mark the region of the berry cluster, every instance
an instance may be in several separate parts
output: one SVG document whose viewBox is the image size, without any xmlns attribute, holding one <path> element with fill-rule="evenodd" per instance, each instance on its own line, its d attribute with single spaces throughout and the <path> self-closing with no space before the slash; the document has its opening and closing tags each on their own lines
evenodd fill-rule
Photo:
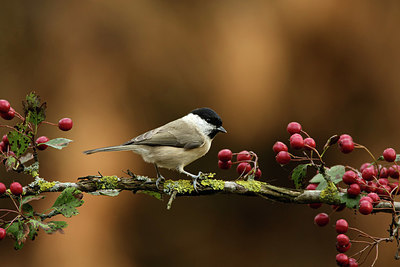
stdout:
<svg viewBox="0 0 400 267">
<path fill-rule="evenodd" d="M 351 247 L 351 240 L 346 234 L 349 229 L 349 226 L 347 221 L 343 219 L 336 220 L 335 229 L 338 234 L 336 238 L 336 250 L 340 253 L 336 255 L 336 261 L 339 266 L 357 267 L 358 265 L 356 259 L 350 258 L 346 255 L 344 253 L 348 251 Z M 320 213 L 315 216 L 314 221 L 318 226 L 326 226 L 329 222 L 329 216 L 325 213 Z"/>
<path fill-rule="evenodd" d="M 18 196 L 19 196 L 22 194 L 23 190 L 23 188 L 21 184 L 17 182 L 13 182 L 10 186 L 10 191 L 13 195 Z M 0 196 L 6 193 L 7 188 L 6 188 L 5 184 L 4 184 L 0 182 Z M 6 231 L 5 229 L 0 227 L 0 240 L 4 239 L 6 235 Z"/>
<path fill-rule="evenodd" d="M 328 139 L 321 152 L 316 149 L 315 141 L 304 131 L 299 123 L 291 121 L 286 128 L 290 135 L 289 141 L 290 147 L 294 150 L 302 150 L 302 156 L 297 156 L 288 152 L 288 146 L 278 140 L 273 146 L 273 150 L 276 154 L 276 160 L 279 164 L 283 165 L 293 161 L 304 161 L 308 163 L 298 165 L 292 172 L 292 179 L 298 189 L 303 188 L 308 166 L 316 169 L 317 173 L 309 182 L 305 190 L 320 190 L 322 200 L 322 193 L 331 195 L 340 200 L 341 204 L 332 206 L 334 212 L 342 210 L 347 207 L 357 209 L 360 214 L 367 215 L 382 207 L 393 207 L 392 220 L 389 231 L 390 233 L 397 232 L 398 226 L 396 222 L 400 220 L 397 212 L 394 207 L 395 197 L 400 194 L 399 185 L 400 167 L 397 163 L 400 157 L 392 147 L 384 150 L 381 157 L 375 158 L 367 148 L 354 142 L 353 138 L 347 134 L 335 135 Z M 373 159 L 371 163 L 365 163 L 359 168 L 338 165 L 328 168 L 323 158 L 327 150 L 336 143 L 341 153 L 350 154 L 355 148 L 364 149 Z M 351 242 L 346 233 L 349 228 L 347 223 L 343 218 L 336 222 L 337 239 L 336 248 L 339 253 L 336 257 L 337 264 L 341 266 L 358 266 L 357 261 L 343 254 L 351 248 Z M 357 253 L 361 255 L 368 247 L 372 248 L 380 242 L 389 240 L 385 238 L 379 238 L 373 237 L 355 228 L 350 229 L 359 232 L 359 236 L 373 240 L 369 242 L 365 241 L 364 244 L 368 244 L 366 248 Z M 329 224 L 330 216 L 325 213 L 320 213 L 315 216 L 314 221 L 316 225 L 324 226 Z M 312 203 L 308 206 L 316 210 L 321 207 L 323 203 Z"/>
<path fill-rule="evenodd" d="M 16 116 L 22 120 L 22 121 L 26 121 L 26 119 L 12 108 L 8 100 L 0 99 L 0 115 L 3 119 L 8 120 L 12 120 Z M 15 156 L 14 152 L 10 149 L 10 143 L 7 134 L 4 134 L 0 143 L 0 153 L 6 154 L 8 155 Z M 67 131 L 71 130 L 73 125 L 73 121 L 69 118 L 64 118 L 58 121 L 58 128 L 63 131 Z M 50 140 L 47 136 L 39 136 L 34 143 L 34 144 L 38 150 L 45 150 L 48 146 L 44 144 Z M 57 125 L 49 122 L 44 121 L 42 122 L 48 124 Z M 3 127 L 9 127 L 8 125 Z"/>
<path fill-rule="evenodd" d="M 315 140 L 309 136 L 306 132 L 302 130 L 302 125 L 297 122 L 292 122 L 287 125 L 287 130 L 291 135 L 289 139 L 290 147 L 296 150 L 304 149 L 307 150 L 315 150 L 316 144 Z M 288 152 L 288 148 L 282 141 L 277 141 L 273 146 L 273 150 L 276 154 L 276 160 L 279 164 L 284 165 L 289 163 L 294 156 Z M 307 137 L 303 139 L 302 133 Z"/>
<path fill-rule="evenodd" d="M 232 151 L 228 149 L 224 149 L 218 152 L 218 167 L 221 169 L 230 169 L 232 165 L 237 164 L 236 172 L 240 175 L 239 178 L 243 177 L 244 178 L 252 176 L 257 179 L 261 177 L 261 171 L 258 165 L 258 157 L 254 152 L 250 151 L 250 152 L 245 150 L 238 153 L 232 153 Z M 236 157 L 236 161 L 231 162 L 234 156 Z"/>
</svg>

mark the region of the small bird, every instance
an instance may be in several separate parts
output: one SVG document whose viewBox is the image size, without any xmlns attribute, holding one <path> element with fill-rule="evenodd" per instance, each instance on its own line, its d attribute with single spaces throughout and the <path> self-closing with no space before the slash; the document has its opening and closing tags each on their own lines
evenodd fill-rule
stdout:
<svg viewBox="0 0 400 267">
<path fill-rule="evenodd" d="M 203 156 L 209 151 L 213 139 L 219 131 L 225 133 L 227 132 L 222 126 L 222 120 L 218 114 L 212 109 L 204 107 L 193 110 L 188 114 L 178 119 L 136 137 L 121 145 L 100 148 L 84 151 L 85 154 L 91 154 L 99 152 L 114 151 L 132 151 L 142 156 L 143 161 L 154 164 L 157 174 L 156 186 L 158 187 L 160 182 L 166 179 L 159 172 L 158 167 L 176 170 L 189 176 L 193 179 L 193 185 L 196 190 L 197 180 L 201 175 L 201 171 L 196 175 L 185 171 L 184 167 Z"/>
</svg>

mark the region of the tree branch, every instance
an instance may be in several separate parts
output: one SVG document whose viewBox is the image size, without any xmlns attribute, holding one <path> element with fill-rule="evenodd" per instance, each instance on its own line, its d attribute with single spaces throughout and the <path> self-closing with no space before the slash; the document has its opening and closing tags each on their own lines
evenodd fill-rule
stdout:
<svg viewBox="0 0 400 267">
<path fill-rule="evenodd" d="M 191 180 L 167 180 L 157 188 L 155 183 L 156 179 L 143 176 L 134 175 L 129 173 L 133 177 L 101 176 L 90 176 L 78 178 L 78 182 L 74 183 L 68 182 L 48 182 L 41 178 L 36 177 L 34 182 L 24 187 L 24 195 L 35 195 L 46 192 L 60 192 L 69 187 L 73 187 L 78 189 L 83 192 L 99 195 L 115 196 L 122 190 L 132 191 L 134 193 L 145 193 L 160 199 L 165 195 L 172 196 L 168 205 L 170 207 L 175 197 L 188 196 L 196 196 L 220 194 L 229 194 L 247 196 L 255 196 L 274 201 L 299 204 L 320 203 L 335 205 L 341 204 L 339 198 L 346 193 L 338 193 L 340 197 L 323 197 L 322 191 L 316 190 L 300 190 L 278 187 L 267 183 L 254 180 L 245 181 L 241 180 L 233 181 L 228 181 L 213 179 L 202 179 L 197 191 L 194 190 Z M 383 201 L 375 206 L 373 212 L 382 212 L 393 213 L 393 208 L 388 201 Z M 393 204 L 396 211 L 400 212 L 400 201 Z"/>
</svg>

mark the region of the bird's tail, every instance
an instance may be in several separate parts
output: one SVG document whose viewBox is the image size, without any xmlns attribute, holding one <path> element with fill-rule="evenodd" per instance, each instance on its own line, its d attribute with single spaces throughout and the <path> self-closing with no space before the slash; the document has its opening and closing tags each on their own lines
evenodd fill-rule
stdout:
<svg viewBox="0 0 400 267">
<path fill-rule="evenodd" d="M 103 152 L 118 151 L 127 151 L 132 150 L 132 146 L 120 145 L 119 146 L 115 146 L 99 148 L 91 150 L 83 151 L 84 154 L 91 154 L 99 152 Z"/>
</svg>

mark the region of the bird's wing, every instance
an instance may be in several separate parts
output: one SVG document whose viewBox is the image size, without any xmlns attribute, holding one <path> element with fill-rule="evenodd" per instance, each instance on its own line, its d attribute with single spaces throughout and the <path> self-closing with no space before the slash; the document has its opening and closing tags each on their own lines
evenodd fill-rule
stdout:
<svg viewBox="0 0 400 267">
<path fill-rule="evenodd" d="M 149 131 L 143 134 L 138 136 L 123 144 L 124 145 L 129 145 L 133 144 L 138 145 L 161 146 L 166 146 L 181 147 L 187 149 L 191 149 L 199 147 L 205 143 L 205 137 L 194 127 L 181 120 L 179 122 L 175 120 L 163 126 Z"/>
</svg>

